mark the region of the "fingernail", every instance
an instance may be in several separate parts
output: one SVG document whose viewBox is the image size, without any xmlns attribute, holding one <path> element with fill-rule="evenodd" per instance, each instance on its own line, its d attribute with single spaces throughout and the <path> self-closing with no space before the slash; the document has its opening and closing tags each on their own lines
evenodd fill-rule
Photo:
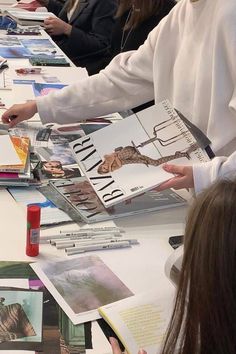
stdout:
<svg viewBox="0 0 236 354">
<path fill-rule="evenodd" d="M 144 349 L 139 349 L 139 350 L 138 354 L 146 354 L 146 351 L 142 350 Z"/>
<path fill-rule="evenodd" d="M 117 342 L 117 340 L 113 337 L 109 337 L 109 340 L 110 344 L 116 344 Z"/>
</svg>

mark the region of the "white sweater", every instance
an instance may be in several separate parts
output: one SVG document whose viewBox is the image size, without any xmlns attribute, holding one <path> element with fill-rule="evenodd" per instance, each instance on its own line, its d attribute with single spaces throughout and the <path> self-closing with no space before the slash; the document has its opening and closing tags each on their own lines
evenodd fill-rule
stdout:
<svg viewBox="0 0 236 354">
<path fill-rule="evenodd" d="M 236 150 L 236 61 L 236 0 L 201 0 L 194 2 L 187 0 L 181 0 L 150 34 L 144 44 L 137 51 L 127 52 L 115 57 L 108 67 L 100 73 L 61 90 L 36 99 L 38 110 L 43 123 L 54 121 L 60 123 L 76 122 L 82 119 L 110 113 L 131 108 L 154 98 L 156 102 L 168 98 L 172 104 L 203 131 L 212 140 L 212 149 L 218 156 L 223 155 L 227 156 Z M 211 183 L 219 176 L 233 170 L 236 174 L 236 156 L 224 163 L 224 159 L 215 159 L 208 163 L 194 166 L 194 174 L 195 188 L 197 192 Z"/>
</svg>

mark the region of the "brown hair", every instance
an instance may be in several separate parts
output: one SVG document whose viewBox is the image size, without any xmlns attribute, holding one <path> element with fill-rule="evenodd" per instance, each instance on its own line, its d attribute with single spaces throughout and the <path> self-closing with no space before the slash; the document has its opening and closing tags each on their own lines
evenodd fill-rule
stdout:
<svg viewBox="0 0 236 354">
<path fill-rule="evenodd" d="M 224 180 L 214 185 L 198 197 L 189 213 L 185 232 L 184 255 L 175 305 L 162 353 L 163 354 L 227 354 L 236 353 L 236 204 L 236 181 L 228 181 Z"/>
<path fill-rule="evenodd" d="M 127 11 L 133 7 L 133 11 L 132 11 L 129 19 L 125 25 L 124 29 L 126 30 L 132 28 L 136 28 L 139 24 L 147 19 L 153 15 L 158 13 L 161 9 L 163 5 L 165 0 L 120 0 L 119 2 L 119 6 L 116 15 L 116 17 L 120 17 Z"/>
</svg>

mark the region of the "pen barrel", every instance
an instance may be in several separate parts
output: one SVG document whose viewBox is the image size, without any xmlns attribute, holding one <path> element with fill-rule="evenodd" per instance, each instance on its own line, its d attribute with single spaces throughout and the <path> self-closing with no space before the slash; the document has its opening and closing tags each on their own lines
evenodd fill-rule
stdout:
<svg viewBox="0 0 236 354">
<path fill-rule="evenodd" d="M 26 250 L 26 255 L 30 256 L 31 257 L 37 256 L 39 253 L 39 249 L 40 229 L 40 217 L 41 211 L 39 206 L 35 205 L 28 205 L 27 208 L 27 229 Z"/>
<path fill-rule="evenodd" d="M 122 242 L 106 243 L 94 245 L 86 245 L 77 247 L 67 248 L 65 250 L 67 254 L 67 255 L 71 255 L 81 253 L 92 251 L 106 250 L 120 248 L 124 248 L 131 247 L 130 243 L 127 241 L 120 241 Z"/>
</svg>

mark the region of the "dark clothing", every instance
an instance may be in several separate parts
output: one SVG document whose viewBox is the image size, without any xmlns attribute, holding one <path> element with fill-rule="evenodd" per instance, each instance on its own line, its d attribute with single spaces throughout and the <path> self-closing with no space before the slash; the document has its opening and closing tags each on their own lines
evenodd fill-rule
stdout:
<svg viewBox="0 0 236 354">
<path fill-rule="evenodd" d="M 114 18 L 117 8 L 117 0 L 80 0 L 77 8 L 69 21 L 67 17 L 67 2 L 64 4 L 57 0 L 49 0 L 48 11 L 53 12 L 58 17 L 64 21 L 72 25 L 72 30 L 70 36 L 63 35 L 53 36 L 52 38 L 68 57 L 78 66 L 86 67 L 89 73 L 93 73 L 93 66 L 95 62 L 104 56 L 110 46 L 112 28 L 114 24 Z"/>
<path fill-rule="evenodd" d="M 112 32 L 111 47 L 110 51 L 107 56 L 102 59 L 98 65 L 97 72 L 106 67 L 115 56 L 121 52 L 129 51 L 138 49 L 140 45 L 142 45 L 153 28 L 156 27 L 163 17 L 166 16 L 176 3 L 174 0 L 165 0 L 163 7 L 159 10 L 157 14 L 152 16 L 139 24 L 139 26 L 133 29 L 127 29 L 123 34 L 123 28 L 125 25 L 130 13 L 130 10 L 126 11 L 120 18 L 117 18 Z"/>
</svg>

